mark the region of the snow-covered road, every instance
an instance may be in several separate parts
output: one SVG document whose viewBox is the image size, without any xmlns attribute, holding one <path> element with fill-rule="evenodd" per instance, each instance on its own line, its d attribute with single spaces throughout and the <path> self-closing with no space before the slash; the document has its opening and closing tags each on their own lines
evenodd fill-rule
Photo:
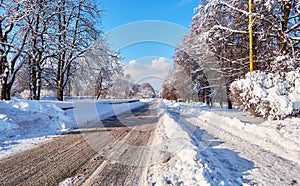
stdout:
<svg viewBox="0 0 300 186">
<path fill-rule="evenodd" d="M 283 158 L 271 151 L 265 149 L 244 139 L 240 136 L 233 134 L 214 125 L 206 123 L 195 118 L 185 118 L 183 115 L 183 120 L 194 124 L 207 132 L 215 138 L 215 141 L 206 149 L 199 152 L 200 158 L 202 163 L 209 166 L 206 167 L 207 177 L 213 177 L 213 186 L 223 182 L 227 185 L 238 185 L 243 183 L 247 185 L 291 185 L 297 183 L 300 175 L 300 167 L 298 163 Z"/>
<path fill-rule="evenodd" d="M 75 128 L 86 127 L 90 124 L 93 124 L 109 118 L 144 106 L 148 104 L 151 100 L 144 100 L 140 101 L 132 100 L 95 100 L 91 99 L 64 101 L 42 100 L 40 101 L 15 99 L 17 100 L 5 101 L 0 101 L 0 159 L 20 152 L 48 142 L 61 135 Z"/>
<path fill-rule="evenodd" d="M 272 138 L 263 138 L 264 132 L 256 135 L 249 130 L 245 130 L 246 123 L 252 122 L 258 125 L 256 130 L 263 129 L 268 124 L 261 124 L 269 121 L 267 121 L 247 116 L 240 112 L 236 111 L 231 114 L 224 110 L 224 112 L 211 110 L 200 105 L 191 105 L 165 102 L 166 112 L 164 116 L 164 122 L 158 127 L 156 140 L 173 141 L 173 143 L 164 143 L 166 149 L 171 149 L 171 157 L 168 161 L 152 166 L 149 170 L 148 174 L 150 183 L 156 185 L 243 185 L 295 185 L 299 184 L 300 170 L 298 145 L 294 140 L 293 135 L 289 136 L 285 136 L 285 141 L 280 143 L 295 145 L 283 148 L 279 143 L 274 142 Z M 177 148 L 174 148 L 174 142 L 180 138 Z M 244 124 L 239 118 L 243 118 Z M 274 125 L 274 131 L 278 133 Z M 274 133 L 269 131 L 271 136 Z"/>
<path fill-rule="evenodd" d="M 156 127 L 157 122 L 159 118 L 155 108 L 155 104 L 148 107 L 144 105 L 137 108 L 134 107 L 133 111 L 120 114 L 113 118 L 102 121 L 101 123 L 97 122 L 92 126 L 86 127 L 79 128 L 71 131 L 67 134 L 58 136 L 53 140 L 49 142 L 0 160 L 0 185 L 69 185 L 146 185 L 142 183 L 145 179 L 144 166 L 148 155 L 146 147 Z"/>
<path fill-rule="evenodd" d="M 122 165 L 138 168 L 143 175 L 136 174 L 136 180 L 140 179 L 143 184 L 159 186 L 164 185 L 276 185 L 299 185 L 300 181 L 300 118 L 288 118 L 284 120 L 272 121 L 265 121 L 264 119 L 251 117 L 239 110 L 211 109 L 202 103 L 193 103 L 189 104 L 158 100 L 152 101 L 156 107 L 142 112 L 146 115 L 140 115 L 137 121 L 122 119 L 121 114 L 130 110 L 143 107 L 151 102 L 139 102 L 127 104 L 105 104 L 92 101 L 77 102 L 72 104 L 67 102 L 47 102 L 43 103 L 19 100 L 8 102 L 1 102 L 0 119 L 0 159 L 0 163 L 17 162 L 13 159 L 19 156 L 18 161 L 25 157 L 20 152 L 32 147 L 32 143 L 41 145 L 40 140 L 44 143 L 40 148 L 50 146 L 57 141 L 68 142 L 62 139 L 69 136 L 60 136 L 61 132 L 67 129 L 86 127 L 81 130 L 92 130 L 101 119 L 112 117 L 109 126 L 113 127 L 118 120 L 118 128 L 111 129 L 111 131 L 120 130 L 124 135 L 128 133 L 127 128 L 138 125 L 140 129 L 133 127 L 130 133 L 129 144 L 143 144 L 134 146 L 137 154 L 147 154 L 142 166 L 134 164 L 136 156 L 126 156 L 127 152 L 135 151 L 123 147 L 124 153 L 112 152 L 112 154 L 124 154 L 124 156 L 112 156 L 118 159 L 105 160 L 109 165 L 120 161 L 119 157 L 122 157 Z M 93 143 L 73 149 L 73 138 L 67 145 L 71 151 L 78 151 L 78 157 L 82 153 L 86 153 L 91 144 L 99 144 L 98 142 L 94 143 L 95 138 L 91 138 Z M 95 179 L 101 182 L 103 171 L 95 164 L 92 170 L 100 170 L 98 175 L 97 171 L 93 173 Z M 149 142 L 141 135 L 147 132 L 149 123 L 155 123 L 151 129 L 151 138 Z M 70 133 L 83 144 L 89 142 L 83 132 L 80 136 Z M 126 169 L 122 170 L 117 166 L 114 172 L 121 175 L 130 183 L 126 177 Z M 81 163 L 68 154 L 65 159 L 72 158 L 79 169 Z M 58 107 L 72 107 L 73 109 L 63 111 Z M 110 138 L 100 137 L 99 141 L 104 140 L 110 142 Z M 111 175 L 110 169 L 105 169 L 105 175 Z M 11 170 L 11 164 L 7 163 L 6 170 Z M 55 159 L 57 155 L 49 153 L 48 155 Z M 49 135 L 57 134 L 54 141 Z M 62 165 L 69 162 L 54 162 Z M 52 179 L 53 183 L 58 183 L 56 179 Z M 81 160 L 85 161 L 92 157 L 88 157 Z M 41 174 L 45 171 L 40 167 Z M 130 168 L 134 173 L 136 168 Z M 53 146 L 53 153 L 57 148 Z M 41 162 L 45 156 L 41 155 Z M 112 180 L 119 177 L 112 176 Z M 94 153 L 88 152 L 93 157 Z M 31 167 L 35 166 L 34 160 Z M 14 157 L 14 153 L 20 153 Z M 47 178 L 43 178 L 45 182 L 47 182 Z M 147 130 L 143 131 L 145 125 Z M 89 137 L 90 132 L 86 132 Z M 108 127 L 104 125 L 100 127 Z"/>
</svg>

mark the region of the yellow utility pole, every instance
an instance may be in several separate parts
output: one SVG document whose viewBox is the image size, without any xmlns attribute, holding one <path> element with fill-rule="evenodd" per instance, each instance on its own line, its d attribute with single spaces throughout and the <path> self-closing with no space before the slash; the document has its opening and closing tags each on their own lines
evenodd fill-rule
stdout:
<svg viewBox="0 0 300 186">
<path fill-rule="evenodd" d="M 253 0 L 249 0 L 249 46 L 250 44 L 249 49 L 249 55 L 250 69 L 250 73 L 253 72 L 254 69 L 253 64 L 253 36 L 252 21 L 253 23 L 252 14 L 252 10 Z"/>
</svg>

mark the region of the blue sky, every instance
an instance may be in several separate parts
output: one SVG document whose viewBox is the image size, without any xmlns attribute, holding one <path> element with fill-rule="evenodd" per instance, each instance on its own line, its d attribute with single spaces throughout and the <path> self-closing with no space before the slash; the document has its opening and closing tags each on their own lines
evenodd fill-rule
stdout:
<svg viewBox="0 0 300 186">
<path fill-rule="evenodd" d="M 192 18 L 193 14 L 193 10 L 198 4 L 199 0 L 101 0 L 100 6 L 106 10 L 105 14 L 103 18 L 103 23 L 104 31 L 107 31 L 124 24 L 136 21 L 151 20 L 156 20 L 167 21 L 175 23 L 183 26 L 188 28 Z"/>
<path fill-rule="evenodd" d="M 122 47 L 117 47 L 126 64 L 125 71 L 126 73 L 130 73 L 135 81 L 137 81 L 142 78 L 141 73 L 145 76 L 154 75 L 158 75 L 162 78 L 172 65 L 171 59 L 174 54 L 174 48 L 176 44 L 180 42 L 181 36 L 188 31 L 194 13 L 194 9 L 198 4 L 199 0 L 101 0 L 100 8 L 106 9 L 102 21 L 102 25 L 105 33 L 109 33 L 116 30 L 118 36 L 111 39 L 114 40 L 127 40 L 128 43 L 131 38 L 133 41 Z M 152 22 L 143 22 L 147 20 L 154 20 L 161 21 L 157 24 Z M 139 24 L 129 24 L 137 22 Z M 115 41 L 110 42 L 114 43 Z"/>
</svg>

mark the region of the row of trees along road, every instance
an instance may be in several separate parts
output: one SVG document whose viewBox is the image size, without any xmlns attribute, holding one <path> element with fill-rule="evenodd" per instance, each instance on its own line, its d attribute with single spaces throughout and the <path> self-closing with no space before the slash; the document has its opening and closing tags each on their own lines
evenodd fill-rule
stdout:
<svg viewBox="0 0 300 186">
<path fill-rule="evenodd" d="M 91 55 L 98 55 L 93 59 L 97 60 L 104 54 L 111 57 L 103 60 L 109 60 L 109 65 L 119 61 L 119 57 L 106 46 L 102 51 L 97 49 L 106 42 L 103 38 L 100 27 L 102 12 L 97 6 L 96 1 L 92 0 L 0 0 L 0 57 L 1 91 L 1 100 L 7 100 L 11 99 L 11 90 L 18 74 L 22 74 L 21 81 L 25 78 L 30 92 L 30 99 L 40 99 L 41 87 L 46 86 L 56 90 L 58 100 L 63 100 L 64 90 L 72 77 L 79 68 L 81 63 L 87 59 L 85 55 L 87 52 Z M 100 73 L 98 68 L 95 73 Z M 96 53 L 91 50 L 99 50 Z M 96 42 L 104 42 L 101 44 Z"/>
<path fill-rule="evenodd" d="M 173 72 L 184 71 L 191 80 L 192 90 L 197 93 L 199 101 L 204 101 L 208 103 L 218 101 L 221 103 L 227 99 L 230 108 L 232 103 L 228 97 L 230 84 L 236 79 L 243 78 L 246 73 L 249 72 L 249 36 L 248 31 L 249 27 L 248 22 L 249 17 L 248 8 L 248 2 L 237 0 L 201 0 L 199 6 L 195 9 L 196 13 L 192 20 L 190 32 L 182 38 L 182 43 L 176 48 L 174 59 L 175 64 Z M 300 63 L 300 0 L 253 0 L 253 21 L 252 25 L 253 31 L 253 37 L 254 69 L 269 72 L 287 72 L 299 69 Z M 173 91 L 178 91 L 175 82 L 179 79 L 167 79 L 163 85 L 172 84 Z M 180 78 L 183 76 L 176 76 Z"/>
</svg>

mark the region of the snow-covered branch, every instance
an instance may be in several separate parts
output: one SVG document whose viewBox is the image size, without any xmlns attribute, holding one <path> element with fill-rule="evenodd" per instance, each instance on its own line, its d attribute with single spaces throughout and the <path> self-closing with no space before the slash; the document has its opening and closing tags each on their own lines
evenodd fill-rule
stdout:
<svg viewBox="0 0 300 186">
<path fill-rule="evenodd" d="M 215 25 L 210 29 L 213 31 L 217 29 L 219 29 L 234 33 L 243 34 L 248 34 L 248 31 L 244 31 L 238 30 L 233 29 L 219 25 Z"/>
</svg>

